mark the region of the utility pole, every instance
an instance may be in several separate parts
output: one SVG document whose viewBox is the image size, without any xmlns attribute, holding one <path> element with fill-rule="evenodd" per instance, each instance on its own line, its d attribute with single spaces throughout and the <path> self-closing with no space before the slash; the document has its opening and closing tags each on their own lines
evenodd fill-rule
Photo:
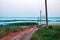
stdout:
<svg viewBox="0 0 60 40">
<path fill-rule="evenodd" d="M 37 22 L 39 26 L 39 17 L 38 15 L 38 19 Z"/>
<path fill-rule="evenodd" d="M 40 26 L 41 24 L 41 13 L 42 11 L 40 9 Z"/>
<path fill-rule="evenodd" d="M 45 7 L 46 19 L 46 27 L 48 30 L 48 17 L 47 6 L 47 0 L 45 0 Z"/>
</svg>

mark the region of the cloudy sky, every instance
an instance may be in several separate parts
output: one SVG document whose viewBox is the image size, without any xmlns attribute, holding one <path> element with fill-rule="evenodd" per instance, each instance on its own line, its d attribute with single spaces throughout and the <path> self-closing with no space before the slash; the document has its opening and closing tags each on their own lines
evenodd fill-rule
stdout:
<svg viewBox="0 0 60 40">
<path fill-rule="evenodd" d="M 41 9 L 42 12 L 42 16 L 45 16 L 45 11 L 44 4 L 44 0 L 0 0 L 0 17 L 38 17 Z M 49 0 L 47 1 L 48 5 L 48 16 L 52 17 L 53 16 L 60 16 L 60 0 Z"/>
</svg>

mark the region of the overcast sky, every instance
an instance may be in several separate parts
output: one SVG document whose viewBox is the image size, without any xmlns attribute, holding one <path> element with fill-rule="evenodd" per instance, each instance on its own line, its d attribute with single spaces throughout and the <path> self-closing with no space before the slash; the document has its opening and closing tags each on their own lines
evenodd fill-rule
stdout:
<svg viewBox="0 0 60 40">
<path fill-rule="evenodd" d="M 38 17 L 40 12 L 41 9 L 42 11 L 42 16 L 45 16 L 45 11 L 44 4 L 44 0 L 0 0 L 0 17 Z M 60 0 L 50 0 L 46 1 L 48 2 L 48 16 L 51 16 L 49 17 L 54 16 L 60 16 Z"/>
</svg>

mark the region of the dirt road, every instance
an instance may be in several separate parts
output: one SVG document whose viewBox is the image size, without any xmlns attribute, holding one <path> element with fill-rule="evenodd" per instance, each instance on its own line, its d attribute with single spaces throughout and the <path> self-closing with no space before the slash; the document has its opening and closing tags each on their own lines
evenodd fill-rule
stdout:
<svg viewBox="0 0 60 40">
<path fill-rule="evenodd" d="M 21 33 L 21 34 L 18 35 L 12 38 L 11 40 L 30 40 L 31 37 L 35 32 L 36 31 L 39 29 L 36 27 L 33 28 L 31 28 L 31 29 Z"/>
<path fill-rule="evenodd" d="M 39 29 L 35 26 L 34 27 L 24 31 L 19 34 L 18 32 L 18 35 L 13 36 L 15 37 L 7 36 L 8 37 L 1 39 L 4 40 L 30 40 L 30 39 L 35 32 L 36 31 Z"/>
</svg>

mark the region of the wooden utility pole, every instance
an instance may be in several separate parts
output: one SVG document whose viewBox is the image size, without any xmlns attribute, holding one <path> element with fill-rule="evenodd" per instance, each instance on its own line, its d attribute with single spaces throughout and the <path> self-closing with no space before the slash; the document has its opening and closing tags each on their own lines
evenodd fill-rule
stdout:
<svg viewBox="0 0 60 40">
<path fill-rule="evenodd" d="M 40 26 L 41 24 L 41 9 L 40 11 Z"/>
<path fill-rule="evenodd" d="M 38 15 L 38 19 L 37 22 L 39 26 L 39 17 Z"/>
<path fill-rule="evenodd" d="M 48 17 L 47 6 L 47 0 L 45 0 L 45 7 L 46 19 L 46 27 L 48 30 Z"/>
</svg>

